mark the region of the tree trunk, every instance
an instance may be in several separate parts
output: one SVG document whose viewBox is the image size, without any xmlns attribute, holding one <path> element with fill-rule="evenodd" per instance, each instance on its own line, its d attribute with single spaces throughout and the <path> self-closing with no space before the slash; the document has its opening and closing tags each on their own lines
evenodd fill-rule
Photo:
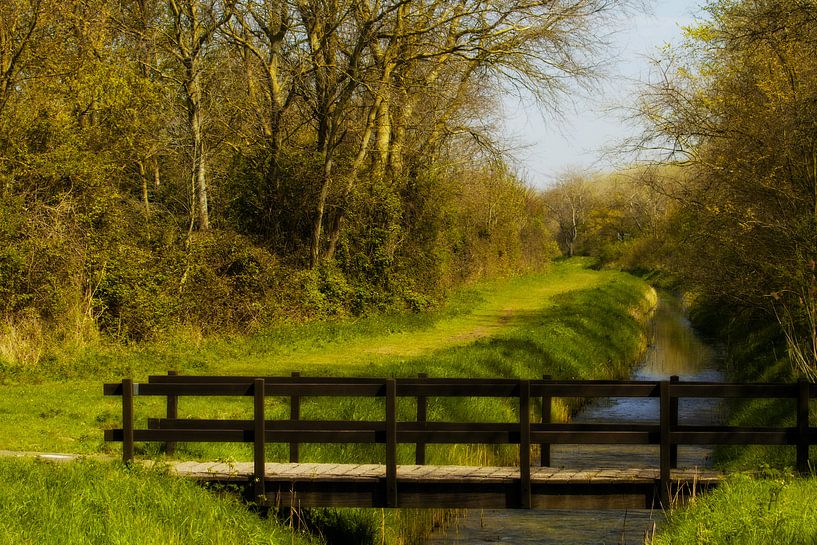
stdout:
<svg viewBox="0 0 817 545">
<path fill-rule="evenodd" d="M 313 270 L 320 264 L 320 248 L 322 240 L 323 222 L 328 195 L 331 184 L 331 175 L 333 166 L 333 162 L 331 152 L 326 151 L 324 161 L 322 179 L 321 190 L 315 212 L 316 216 L 314 221 L 310 255 L 310 266 Z"/>
<path fill-rule="evenodd" d="M 192 211 L 198 229 L 204 231 L 210 228 L 207 191 L 205 146 L 203 134 L 203 116 L 201 100 L 201 88 L 199 71 L 192 62 L 189 71 L 189 83 L 185 87 L 187 95 L 188 118 L 191 132 L 193 148 L 193 200 L 195 204 Z"/>
</svg>

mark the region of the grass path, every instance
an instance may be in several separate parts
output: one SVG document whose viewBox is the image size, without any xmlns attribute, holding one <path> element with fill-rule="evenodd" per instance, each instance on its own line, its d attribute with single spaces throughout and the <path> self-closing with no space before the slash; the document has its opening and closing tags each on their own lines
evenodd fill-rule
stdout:
<svg viewBox="0 0 817 545">
<path fill-rule="evenodd" d="M 310 369 L 333 365 L 363 365 L 381 363 L 390 360 L 420 357 L 443 349 L 466 345 L 478 339 L 493 336 L 520 325 L 526 315 L 552 306 L 554 296 L 565 294 L 575 290 L 590 289 L 607 282 L 612 272 L 588 270 L 586 260 L 577 259 L 555 263 L 547 273 L 481 284 L 477 289 L 482 299 L 470 312 L 428 321 L 419 329 L 389 331 L 374 335 L 340 334 L 333 339 L 313 338 L 294 343 L 251 344 L 248 350 L 223 358 L 218 366 L 221 372 L 237 373 L 252 373 L 267 369 Z"/>
<path fill-rule="evenodd" d="M 555 263 L 546 273 L 484 283 L 474 288 L 463 309 L 402 317 L 374 318 L 360 321 L 291 326 L 249 337 L 206 341 L 197 345 L 189 341 L 141 348 L 91 351 L 70 361 L 58 361 L 40 375 L 0 376 L 0 448 L 24 451 L 89 453 L 108 452 L 115 448 L 102 442 L 101 429 L 119 421 L 120 399 L 101 396 L 101 385 L 130 375 L 139 382 L 151 374 L 160 374 L 172 368 L 186 374 L 287 374 L 296 370 L 306 374 L 365 373 L 370 365 L 381 373 L 399 367 L 413 373 L 413 361 L 469 345 L 480 339 L 505 335 L 509 332 L 528 328 L 530 317 L 556 305 L 556 296 L 588 290 L 615 282 L 621 273 L 588 270 L 586 261 L 580 259 Z M 452 364 L 443 357 L 439 366 Z"/>
</svg>

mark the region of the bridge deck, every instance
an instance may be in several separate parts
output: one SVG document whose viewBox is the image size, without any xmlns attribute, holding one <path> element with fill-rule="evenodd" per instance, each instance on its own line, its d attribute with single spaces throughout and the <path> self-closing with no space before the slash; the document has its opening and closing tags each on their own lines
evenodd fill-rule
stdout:
<svg viewBox="0 0 817 545">
<path fill-rule="evenodd" d="M 364 507 L 382 507 L 386 505 L 385 492 L 386 466 L 374 464 L 267 463 L 264 468 L 268 503 L 281 506 L 296 505 L 303 507 L 333 506 Z M 397 467 L 398 505 L 402 507 L 435 507 L 520 508 L 520 469 L 513 467 L 402 465 Z M 542 467 L 531 467 L 531 495 L 533 508 L 649 508 L 657 505 L 659 470 L 650 468 L 573 469 Z M 171 466 L 171 470 L 178 475 L 208 482 L 246 484 L 252 480 L 253 463 L 182 462 Z M 672 490 L 675 496 L 685 496 L 717 484 L 723 477 L 722 472 L 685 469 L 671 471 Z"/>
</svg>

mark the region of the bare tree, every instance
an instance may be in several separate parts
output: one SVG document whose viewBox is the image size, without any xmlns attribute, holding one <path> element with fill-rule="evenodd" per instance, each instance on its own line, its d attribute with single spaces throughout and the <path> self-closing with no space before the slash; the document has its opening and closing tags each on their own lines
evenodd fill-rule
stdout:
<svg viewBox="0 0 817 545">
<path fill-rule="evenodd" d="M 556 225 L 556 238 L 563 252 L 570 257 L 574 256 L 576 246 L 587 218 L 591 203 L 590 183 L 584 175 L 571 173 L 563 176 L 554 187 L 545 193 L 545 205 L 551 219 Z"/>
<path fill-rule="evenodd" d="M 218 29 L 228 22 L 232 14 L 233 0 L 166 0 L 171 16 L 171 29 L 166 34 L 168 50 L 179 62 L 182 69 L 177 79 L 181 87 L 187 118 L 187 124 L 191 139 L 191 157 L 192 161 L 191 178 L 191 229 L 196 226 L 201 230 L 208 230 L 210 226 L 207 177 L 207 152 L 205 144 L 205 118 L 203 90 L 203 82 L 204 58 L 207 52 L 207 47 Z"/>
</svg>

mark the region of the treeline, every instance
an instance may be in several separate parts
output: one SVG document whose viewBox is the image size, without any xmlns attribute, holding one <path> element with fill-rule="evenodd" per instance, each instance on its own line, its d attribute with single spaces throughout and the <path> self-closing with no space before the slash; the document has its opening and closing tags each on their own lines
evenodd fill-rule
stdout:
<svg viewBox="0 0 817 545">
<path fill-rule="evenodd" d="M 545 228 L 542 201 L 507 168 L 492 131 L 495 95 L 504 86 L 522 86 L 536 93 L 547 107 L 574 81 L 591 75 L 594 26 L 621 3 L 598 0 L 429 1 L 425 0 L 70 0 L 53 4 L 40 0 L 4 0 L 0 6 L 0 309 L 5 337 L 47 334 L 43 328 L 78 337 L 98 331 L 127 340 L 146 339 L 179 324 L 211 329 L 246 328 L 288 317 L 357 313 L 373 309 L 426 307 L 445 287 L 479 276 L 535 268 L 555 254 Z"/>
<path fill-rule="evenodd" d="M 799 0 L 723 0 L 708 4 L 706 20 L 687 31 L 686 42 L 657 61 L 657 79 L 643 95 L 639 108 L 648 130 L 635 147 L 643 152 L 648 164 L 617 175 L 619 183 L 596 184 L 566 179 L 548 195 L 551 202 L 561 206 L 560 242 L 566 251 L 572 246 L 630 267 L 656 270 L 680 283 L 696 299 L 698 312 L 723 325 L 737 324 L 744 339 L 775 323 L 796 372 L 817 378 L 817 117 L 817 4 Z M 578 203 L 584 205 L 578 236 L 570 228 Z M 771 353 L 775 340 L 767 338 L 764 344 Z"/>
</svg>

